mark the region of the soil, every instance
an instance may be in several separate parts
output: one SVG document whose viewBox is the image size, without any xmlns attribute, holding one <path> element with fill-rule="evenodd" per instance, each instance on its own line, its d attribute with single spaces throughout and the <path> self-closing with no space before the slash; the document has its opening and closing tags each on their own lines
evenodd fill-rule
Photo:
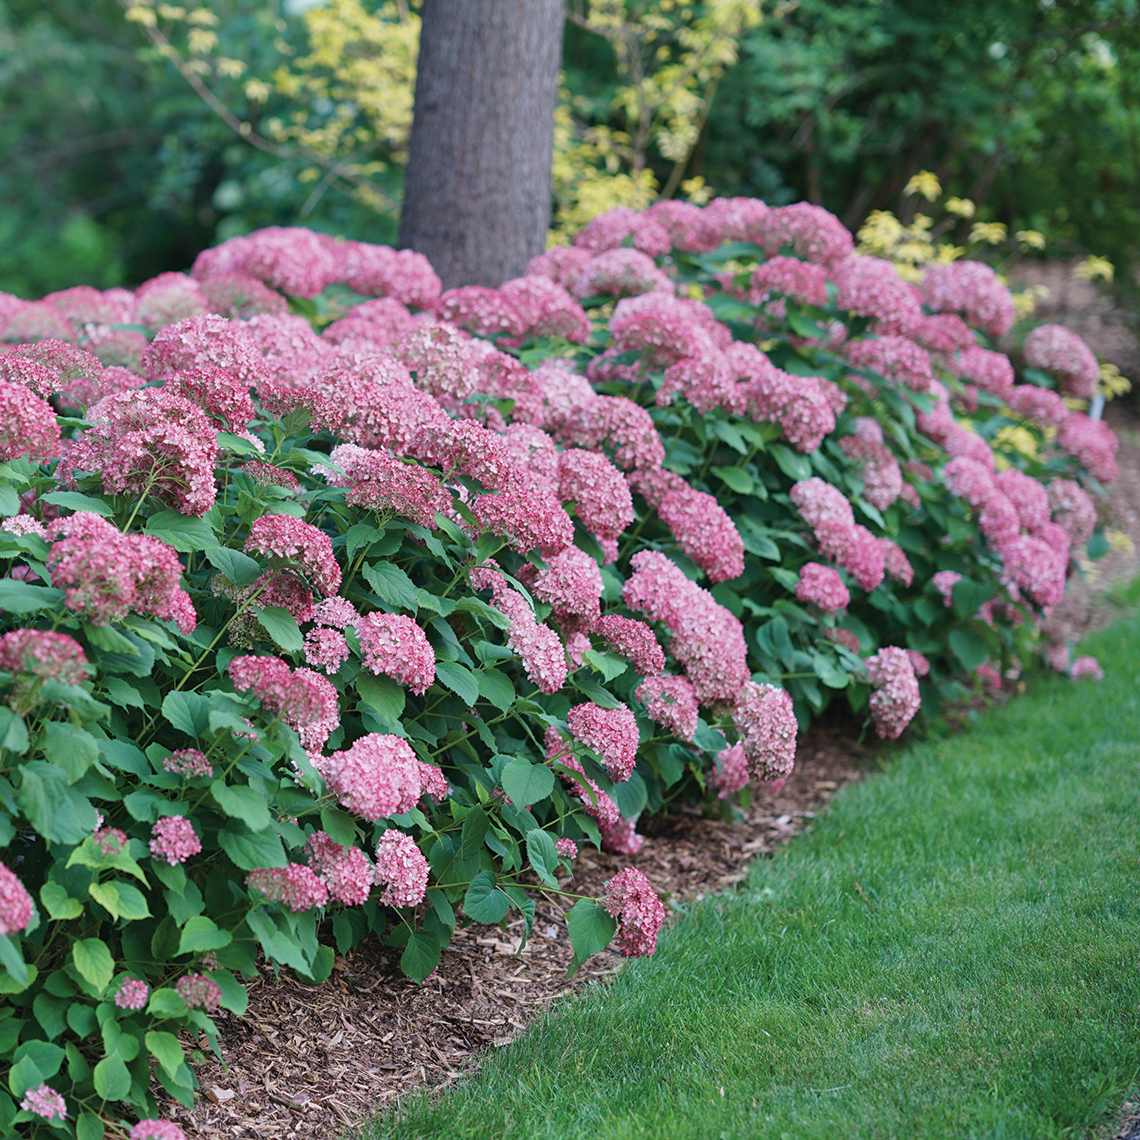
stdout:
<svg viewBox="0 0 1140 1140">
<path fill-rule="evenodd" d="M 309 987 L 265 967 L 249 986 L 250 1004 L 245 1016 L 217 1015 L 226 1065 L 213 1060 L 202 1038 L 206 1059 L 196 1067 L 201 1095 L 192 1111 L 170 1101 L 161 1107 L 194 1140 L 253 1138 L 260 1140 L 325 1140 L 350 1133 L 388 1102 L 418 1087 L 443 1087 L 478 1066 L 481 1055 L 512 1040 L 549 1005 L 617 972 L 622 959 L 608 950 L 590 959 L 572 980 L 564 977 L 572 956 L 561 902 L 540 900 L 531 938 L 522 949 L 522 919 L 504 929 L 476 925 L 457 931 L 436 972 L 421 986 L 400 975 L 397 952 L 371 941 L 335 961 L 332 977 L 321 987 Z M 839 788 L 869 772 L 880 749 L 855 743 L 857 725 L 835 723 L 814 726 L 798 745 L 796 769 L 779 796 L 758 798 L 738 823 L 706 818 L 694 809 L 645 820 L 645 841 L 637 856 L 614 856 L 583 849 L 569 888 L 600 895 L 602 883 L 627 864 L 643 870 L 666 903 L 724 890 L 743 880 L 750 860 L 770 852 L 811 823 Z M 1121 476 L 1100 508 L 1103 523 L 1131 538 L 1075 577 L 1047 627 L 1053 636 L 1071 643 L 1120 614 L 1111 589 L 1140 575 L 1140 419 L 1133 404 L 1117 400 L 1105 416 L 1120 438 Z M 1051 293 L 1036 315 L 1068 324 L 1131 377 L 1138 377 L 1140 354 L 1128 322 L 1095 287 L 1072 279 L 1071 266 L 1028 267 L 1024 283 L 1044 283 Z M 1099 1134 L 1102 1140 L 1140 1140 L 1140 1106 L 1130 1100 Z"/>
</svg>

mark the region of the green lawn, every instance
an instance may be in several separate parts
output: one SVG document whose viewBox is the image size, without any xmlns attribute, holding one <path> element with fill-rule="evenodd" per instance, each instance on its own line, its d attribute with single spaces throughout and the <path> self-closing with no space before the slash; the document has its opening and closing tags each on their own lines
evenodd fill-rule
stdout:
<svg viewBox="0 0 1140 1140">
<path fill-rule="evenodd" d="M 605 993 L 597 989 L 546 1018 L 517 1043 L 492 1055 L 478 1075 L 439 1098 L 420 1096 L 373 1123 L 376 1137 L 639 1137 L 686 1138 L 1055 1137 L 1083 1135 L 1134 1090 L 1140 1071 L 1140 621 L 1133 618 L 1095 637 L 1089 645 L 1107 671 L 1104 683 L 1037 680 L 1026 697 L 985 715 L 967 734 L 902 750 L 878 776 L 842 791 L 823 820 L 774 858 L 759 860 L 740 891 L 693 905 L 664 933 L 655 958 L 631 962 Z"/>
</svg>

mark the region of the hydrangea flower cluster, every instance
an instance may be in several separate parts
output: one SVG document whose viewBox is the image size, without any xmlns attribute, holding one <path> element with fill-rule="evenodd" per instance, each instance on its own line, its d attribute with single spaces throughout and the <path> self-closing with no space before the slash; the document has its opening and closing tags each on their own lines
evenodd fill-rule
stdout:
<svg viewBox="0 0 1140 1140">
<path fill-rule="evenodd" d="M 754 779 L 761 781 L 788 776 L 793 769 L 798 728 L 790 695 L 786 690 L 749 681 L 745 686 L 732 714 L 733 722 L 740 736 L 746 762 Z"/>
<path fill-rule="evenodd" d="M 34 905 L 31 897 L 15 874 L 0 862 L 0 936 L 11 936 L 26 928 L 31 920 L 34 910 Z"/>
<path fill-rule="evenodd" d="M 323 831 L 315 831 L 304 845 L 310 868 L 322 879 L 328 889 L 329 895 L 349 906 L 360 905 L 367 901 L 373 884 L 374 868 L 363 850 L 355 846 L 345 847 L 337 843 Z"/>
<path fill-rule="evenodd" d="M 114 998 L 114 1004 L 120 1008 L 130 1010 L 138 1010 L 143 1008 L 147 1003 L 150 991 L 148 984 L 141 980 L 130 977 L 126 977 L 120 984 Z"/>
<path fill-rule="evenodd" d="M 341 571 L 334 555 L 330 538 L 319 528 L 287 514 L 265 514 L 253 522 L 245 547 L 248 552 L 257 553 L 297 568 L 325 597 L 336 594 L 341 582 Z"/>
<path fill-rule="evenodd" d="M 374 877 L 376 883 L 385 887 L 380 896 L 380 904 L 398 907 L 418 906 L 425 898 L 430 868 L 426 859 L 410 835 L 395 829 L 389 829 L 382 834 L 377 844 Z"/>
<path fill-rule="evenodd" d="M 136 1124 L 129 1133 L 128 1140 L 186 1140 L 185 1132 L 173 1122 L 159 1119 L 145 1119 Z"/>
<path fill-rule="evenodd" d="M 603 906 L 618 922 L 617 947 L 624 956 L 649 956 L 655 953 L 657 937 L 665 917 L 664 908 L 645 875 L 635 868 L 628 867 L 603 884 Z"/>
<path fill-rule="evenodd" d="M 423 785 L 418 760 L 407 742 L 397 736 L 369 733 L 357 739 L 349 749 L 334 752 L 319 762 L 320 769 L 330 789 L 348 811 L 370 821 L 404 813 L 414 807 L 422 795 Z"/>
<path fill-rule="evenodd" d="M 356 623 L 365 667 L 375 674 L 385 674 L 406 685 L 412 692 L 423 695 L 435 680 L 435 652 L 422 629 L 413 619 L 405 616 L 375 612 L 365 616 Z"/>
<path fill-rule="evenodd" d="M 572 737 L 598 753 L 604 761 L 610 778 L 616 783 L 628 781 L 633 771 L 639 739 L 635 715 L 626 707 L 603 709 L 591 701 L 572 707 L 567 714 L 567 721 Z"/>
<path fill-rule="evenodd" d="M 328 890 L 324 883 L 309 867 L 290 862 L 286 867 L 259 869 L 250 872 L 245 879 L 246 886 L 262 895 L 267 901 L 281 904 L 294 913 L 325 906 L 328 900 Z"/>
<path fill-rule="evenodd" d="M 13 673 L 26 673 L 42 681 L 56 681 L 66 685 L 76 685 L 88 675 L 88 662 L 82 646 L 67 634 L 30 628 L 23 628 L 0 635 L 0 669 Z"/>
<path fill-rule="evenodd" d="M 202 848 L 201 842 L 191 822 L 182 816 L 161 817 L 153 826 L 149 847 L 153 857 L 174 865 L 184 862 L 192 856 L 201 852 Z"/>
<path fill-rule="evenodd" d="M 850 603 L 850 594 L 837 571 L 814 562 L 809 562 L 801 568 L 795 593 L 800 600 L 814 603 L 825 612 L 836 612 L 845 609 Z"/>
<path fill-rule="evenodd" d="M 62 1096 L 44 1082 L 35 1088 L 28 1091 L 20 1102 L 20 1109 L 34 1114 L 50 1122 L 58 1119 L 62 1121 L 67 1117 L 66 1104 Z"/>
<path fill-rule="evenodd" d="M 888 646 L 866 660 L 868 678 L 874 689 L 870 699 L 871 714 L 877 734 L 884 739 L 897 739 L 918 710 L 920 703 L 919 687 L 910 655 L 905 649 Z"/>
<path fill-rule="evenodd" d="M 190 1009 L 200 1008 L 210 1013 L 217 1009 L 221 1001 L 222 991 L 215 981 L 201 974 L 187 974 L 177 980 L 174 987 L 177 994 Z"/>
<path fill-rule="evenodd" d="M 298 733 L 304 746 L 310 750 L 320 749 L 340 721 L 336 690 L 327 680 L 308 669 L 293 670 L 282 659 L 265 656 L 241 656 L 232 659 L 227 669 L 236 690 L 249 692 L 260 701 L 265 710 L 281 719 Z"/>
</svg>

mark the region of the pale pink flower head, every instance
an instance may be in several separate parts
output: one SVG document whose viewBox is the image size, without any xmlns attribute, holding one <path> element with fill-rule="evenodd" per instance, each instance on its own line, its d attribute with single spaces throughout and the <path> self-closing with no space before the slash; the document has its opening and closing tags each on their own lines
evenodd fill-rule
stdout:
<svg viewBox="0 0 1140 1140">
<path fill-rule="evenodd" d="M 933 264 L 926 266 L 921 287 L 922 303 L 935 312 L 960 312 L 969 324 L 982 328 L 992 337 L 1003 337 L 1016 322 L 1016 313 L 1009 290 L 998 281 L 995 271 L 989 266 L 977 261 L 958 261 L 947 264 Z"/>
<path fill-rule="evenodd" d="M 165 272 L 142 283 L 135 291 L 134 323 L 143 325 L 153 332 L 184 319 L 205 315 L 210 311 L 210 307 L 197 281 L 187 275 L 177 272 Z"/>
<path fill-rule="evenodd" d="M 422 790 L 422 781 L 416 756 L 406 741 L 396 736 L 372 733 L 359 737 L 349 749 L 335 752 L 321 761 L 321 771 L 330 789 L 347 810 L 367 820 L 376 820 L 409 811 L 419 801 Z"/>
<path fill-rule="evenodd" d="M 588 530 L 599 540 L 607 554 L 616 557 L 616 540 L 633 520 L 634 512 L 629 488 L 620 471 L 601 454 L 575 447 L 567 447 L 557 459 L 557 496 L 562 503 L 574 503 L 574 512 Z"/>
<path fill-rule="evenodd" d="M 892 540 L 884 537 L 879 537 L 877 541 L 883 554 L 885 574 L 905 586 L 910 586 L 914 577 L 914 569 L 906 555 L 898 544 Z"/>
<path fill-rule="evenodd" d="M 22 384 L 0 382 L 0 460 L 5 461 L 26 457 L 33 460 L 53 458 L 61 453 L 60 428 L 54 411 L 48 403 Z"/>
<path fill-rule="evenodd" d="M 786 690 L 749 681 L 742 688 L 732 713 L 733 723 L 740 737 L 748 767 L 754 778 L 759 781 L 788 776 L 794 767 L 797 734 L 798 728 L 790 695 Z"/>
<path fill-rule="evenodd" d="M 30 1112 L 50 1122 L 66 1119 L 67 1115 L 66 1104 L 62 1096 L 44 1082 L 37 1087 L 28 1091 L 19 1103 L 22 1111 Z"/>
<path fill-rule="evenodd" d="M 390 247 L 355 241 L 345 241 L 340 248 L 341 276 L 360 295 L 393 298 L 406 305 L 429 309 L 433 307 L 441 292 L 441 282 L 425 256 L 410 250 L 394 250 Z"/>
<path fill-rule="evenodd" d="M 341 571 L 334 554 L 329 536 L 317 527 L 291 515 L 279 514 L 265 514 L 254 521 L 245 545 L 245 551 L 268 557 L 297 569 L 326 597 L 336 594 L 341 582 Z"/>
<path fill-rule="evenodd" d="M 435 680 L 435 652 L 422 629 L 413 619 L 407 616 L 374 612 L 360 619 L 357 625 L 365 667 L 375 674 L 386 674 L 421 696 Z"/>
<path fill-rule="evenodd" d="M 907 336 L 922 318 L 921 308 L 909 286 L 904 282 L 891 262 L 872 257 L 852 254 L 835 267 L 834 279 L 838 287 L 836 305 L 856 315 L 873 318 L 874 330 L 882 334 Z"/>
<path fill-rule="evenodd" d="M 661 674 L 648 677 L 638 685 L 634 693 L 635 697 L 646 706 L 646 712 L 650 719 L 668 729 L 673 735 L 682 740 L 691 740 L 698 726 L 699 706 L 693 685 L 685 677 Z"/>
<path fill-rule="evenodd" d="M 1061 390 L 1067 395 L 1081 399 L 1091 399 L 1095 392 L 1099 374 L 1099 366 L 1095 356 L 1083 340 L 1063 325 L 1045 324 L 1032 329 L 1026 336 L 1023 349 L 1028 366 L 1056 373 Z"/>
<path fill-rule="evenodd" d="M 673 293 L 673 286 L 667 275 L 657 267 L 652 258 L 636 249 L 616 248 L 598 254 L 581 270 L 574 286 L 574 295 L 580 299 L 604 295 L 624 297 L 654 292 Z"/>
<path fill-rule="evenodd" d="M 826 270 L 821 266 L 792 257 L 774 256 L 753 270 L 746 293 L 747 300 L 754 305 L 761 305 L 775 296 L 790 297 L 802 303 L 813 305 L 823 305 L 827 304 Z"/>
<path fill-rule="evenodd" d="M 596 560 L 575 546 L 571 546 L 547 559 L 545 568 L 527 566 L 520 570 L 521 579 L 538 599 L 551 605 L 557 622 L 564 626 L 577 623 L 590 628 L 600 615 L 600 600 L 604 585 Z"/>
<path fill-rule="evenodd" d="M 360 616 L 354 605 L 347 599 L 339 596 L 327 598 L 316 606 L 314 613 L 314 621 L 321 625 L 342 630 L 347 626 L 356 624 L 359 620 Z"/>
<path fill-rule="evenodd" d="M 280 658 L 250 655 L 232 658 L 227 669 L 236 690 L 250 693 L 260 701 L 265 712 L 278 717 L 297 732 L 303 746 L 310 751 L 320 749 L 339 722 L 337 691 L 328 680 L 305 668 L 293 670 Z"/>
<path fill-rule="evenodd" d="M 121 983 L 114 997 L 114 1004 L 120 1008 L 130 1010 L 138 1010 L 143 1008 L 147 1002 L 150 990 L 148 984 L 144 981 L 127 976 Z"/>
<path fill-rule="evenodd" d="M 605 251 L 622 247 L 628 238 L 632 238 L 635 248 L 652 257 L 664 256 L 672 247 L 672 240 L 668 231 L 648 213 L 639 213 L 627 206 L 617 206 L 594 217 L 573 239 L 574 246 L 597 254 Z"/>
<path fill-rule="evenodd" d="M 1038 481 L 1013 467 L 996 473 L 994 480 L 995 485 L 1010 501 L 1017 511 L 1020 527 L 1031 532 L 1046 525 L 1050 520 L 1050 504 L 1048 490 Z"/>
<path fill-rule="evenodd" d="M 524 335 L 536 337 L 561 337 L 574 343 L 586 344 L 592 328 L 584 310 L 565 288 L 545 276 L 528 276 L 505 282 L 498 290 L 519 315 L 524 327 Z"/>
<path fill-rule="evenodd" d="M 163 760 L 163 767 L 165 771 L 193 777 L 204 776 L 210 776 L 214 773 L 212 766 L 204 753 L 197 749 L 190 748 L 173 751 L 171 755 Z"/>
<path fill-rule="evenodd" d="M 567 713 L 567 723 L 573 737 L 600 755 L 604 761 L 610 778 L 616 783 L 628 782 L 633 772 L 639 740 L 636 718 L 631 710 L 624 706 L 613 709 L 604 709 L 590 701 L 573 707 Z"/>
<path fill-rule="evenodd" d="M 1069 418 L 1070 413 L 1061 396 L 1057 393 L 1030 383 L 1016 385 L 1008 401 L 1010 408 L 1019 415 L 1047 426 L 1059 427 Z"/>
<path fill-rule="evenodd" d="M 618 922 L 616 941 L 620 952 L 626 956 L 650 956 L 655 952 L 657 937 L 665 917 L 664 908 L 646 876 L 635 868 L 628 867 L 603 884 L 604 896 L 602 901 L 605 908 Z"/>
<path fill-rule="evenodd" d="M 1104 485 L 1113 482 L 1119 475 L 1116 454 L 1119 442 L 1109 426 L 1102 420 L 1092 420 L 1084 414 L 1075 413 L 1070 415 L 1057 431 L 1056 442 L 1059 447 L 1071 456 L 1096 479 Z"/>
<path fill-rule="evenodd" d="M 975 675 L 982 688 L 992 693 L 1000 692 L 1002 683 L 1001 676 L 999 672 L 988 664 L 982 664 L 975 670 Z"/>
<path fill-rule="evenodd" d="M 93 425 L 68 452 L 60 468 L 99 473 L 105 493 L 139 496 L 149 494 L 181 513 L 203 516 L 215 502 L 216 489 L 214 471 L 218 451 L 216 431 L 203 410 L 172 390 L 147 388 L 115 393 L 102 398 L 87 414 Z"/>
<path fill-rule="evenodd" d="M 214 367 L 233 375 L 236 381 L 247 387 L 255 386 L 265 372 L 262 354 L 247 327 L 219 316 L 206 315 L 182 320 L 160 330 L 143 358 L 142 367 L 149 380 L 165 380 L 170 374 L 198 367 Z"/>
<path fill-rule="evenodd" d="M 1085 655 L 1077 658 L 1072 663 L 1069 670 L 1070 677 L 1075 681 L 1085 677 L 1090 677 L 1096 681 L 1104 680 L 1104 672 L 1096 658 L 1090 655 Z"/>
<path fill-rule="evenodd" d="M 601 831 L 601 844 L 602 850 L 613 854 L 634 855 L 641 849 L 644 839 L 635 830 L 635 820 L 623 818 L 613 825 Z"/>
<path fill-rule="evenodd" d="M 0 669 L 14 673 L 27 673 L 42 680 L 58 681 L 68 685 L 76 685 L 86 677 L 88 663 L 82 647 L 71 637 L 66 634 L 29 628 L 22 628 L 0 636 Z"/>
<path fill-rule="evenodd" d="M 825 266 L 835 266 L 853 253 L 854 242 L 851 234 L 835 216 L 821 207 L 804 202 L 769 209 L 756 228 L 756 239 L 769 255 L 777 254 L 784 246 L 791 246 L 796 255 L 809 262 Z"/>
<path fill-rule="evenodd" d="M 152 836 L 149 845 L 152 857 L 163 860 L 172 865 L 186 862 L 191 856 L 201 852 L 202 846 L 192 823 L 183 816 L 162 817 L 153 825 Z"/>
<path fill-rule="evenodd" d="M 45 400 L 57 391 L 59 375 L 58 371 L 37 360 L 32 359 L 17 351 L 0 354 L 0 381 L 10 384 L 24 387 Z"/>
<path fill-rule="evenodd" d="M 944 570 L 935 573 L 932 577 L 931 581 L 936 591 L 942 596 L 945 606 L 949 608 L 953 603 L 953 586 L 962 579 L 962 575 L 954 571 Z"/>
<path fill-rule="evenodd" d="M 760 242 L 762 223 L 771 209 L 763 201 L 753 198 L 735 197 L 715 198 L 703 208 L 696 238 L 706 250 L 715 249 L 723 243 L 737 241 Z"/>
<path fill-rule="evenodd" d="M 565 772 L 559 773 L 568 786 L 569 794 L 581 801 L 585 812 L 597 820 L 600 828 L 612 827 L 622 818 L 615 802 L 592 780 L 585 774 L 584 770 L 557 729 L 552 726 L 547 729 L 544 740 L 547 764 L 552 765 L 557 763 L 579 776 L 578 781 Z"/>
<path fill-rule="evenodd" d="M 198 255 L 191 272 L 199 281 L 224 273 L 240 273 L 257 278 L 288 295 L 311 298 L 341 277 L 341 266 L 336 243 L 306 228 L 273 226 L 254 231 L 247 235 L 236 237 Z"/>
<path fill-rule="evenodd" d="M 907 653 L 910 658 L 916 677 L 923 677 L 929 675 L 931 668 L 929 660 L 923 654 L 916 650 L 911 649 L 907 649 Z"/>
<path fill-rule="evenodd" d="M 607 649 L 626 659 L 643 678 L 659 675 L 665 668 L 665 656 L 651 628 L 643 622 L 617 615 L 607 614 L 598 618 L 591 631 L 603 640 Z"/>
<path fill-rule="evenodd" d="M 1001 353 L 992 351 L 973 345 L 958 353 L 957 370 L 960 376 L 995 396 L 1007 401 L 1013 395 L 1015 378 L 1013 366 L 1008 357 Z"/>
<path fill-rule="evenodd" d="M 304 650 L 306 662 L 311 668 L 323 670 L 327 674 L 335 673 L 343 662 L 348 659 L 350 652 L 345 636 L 340 630 L 322 627 L 317 627 L 308 631 L 304 640 Z"/>
<path fill-rule="evenodd" d="M 436 474 L 417 465 L 402 460 L 382 450 L 369 450 L 354 444 L 341 444 L 334 448 L 329 458 L 344 469 L 345 475 L 330 473 L 327 477 L 331 485 L 349 487 L 346 503 L 387 514 L 400 515 L 429 528 L 434 528 L 436 513 L 447 513 L 451 507 L 451 499 Z"/>
<path fill-rule="evenodd" d="M 833 569 L 814 562 L 809 562 L 802 567 L 795 591 L 797 597 L 802 601 L 812 602 L 825 612 L 836 612 L 845 609 L 850 603 L 850 594 L 837 571 Z"/>
<path fill-rule="evenodd" d="M 414 374 L 417 387 L 435 397 L 453 402 L 457 405 L 478 390 L 480 377 L 478 367 L 479 354 L 470 340 L 458 331 L 443 325 L 427 325 L 418 328 L 400 339 L 392 349 L 393 354 Z"/>
<path fill-rule="evenodd" d="M 350 906 L 363 904 L 369 898 L 373 881 L 374 869 L 363 850 L 355 846 L 345 847 L 337 843 L 323 831 L 315 831 L 306 842 L 305 849 L 310 868 L 321 878 L 327 887 L 330 896 Z"/>
<path fill-rule="evenodd" d="M 877 372 L 891 383 L 904 386 L 918 392 L 930 392 L 933 379 L 931 361 L 928 353 L 907 337 L 892 335 L 885 335 L 877 338 L 849 342 L 844 348 L 844 355 L 851 364 Z"/>
<path fill-rule="evenodd" d="M 508 645 L 520 658 L 527 676 L 544 693 L 556 693 L 565 683 L 568 671 L 565 650 L 557 634 L 546 624 L 537 622 L 530 606 L 522 594 L 513 589 L 503 588 L 496 591 L 493 605 L 509 618 Z"/>
<path fill-rule="evenodd" d="M 852 463 L 858 467 L 863 483 L 863 498 L 879 510 L 886 510 L 902 493 L 902 473 L 898 462 L 884 444 L 849 434 L 840 440 L 840 445 Z"/>
<path fill-rule="evenodd" d="M 869 680 L 874 689 L 870 699 L 870 710 L 877 735 L 884 739 L 897 739 L 913 718 L 921 703 L 915 669 L 907 650 L 896 647 L 886 647 L 866 660 Z"/>
<path fill-rule="evenodd" d="M 665 456 L 664 447 L 648 410 L 624 397 L 595 396 L 590 390 L 587 398 L 571 404 L 555 434 L 563 444 L 607 453 L 614 464 L 623 471 L 661 466 Z M 573 397 L 573 389 L 571 385 L 568 390 Z"/>
<path fill-rule="evenodd" d="M 657 508 L 659 517 L 669 528 L 682 552 L 694 561 L 714 583 L 738 578 L 744 572 L 744 549 L 743 540 L 734 522 L 713 496 L 686 486 L 665 494 Z"/>
<path fill-rule="evenodd" d="M 716 790 L 718 799 L 727 800 L 747 786 L 751 779 L 751 775 L 742 743 L 737 743 L 729 748 L 716 753 L 714 765 L 708 776 L 710 786 Z"/>
<path fill-rule="evenodd" d="M 1096 523 L 1096 509 L 1092 500 L 1079 484 L 1071 480 L 1053 480 L 1046 489 L 1053 522 L 1061 526 L 1069 536 L 1071 545 L 1078 546 L 1088 541 L 1094 531 Z"/>
<path fill-rule="evenodd" d="M 0 316 L 1 339 L 8 342 L 41 342 L 49 339 L 64 342 L 74 342 L 76 338 L 75 331 L 60 311 L 48 302 L 26 302 L 14 309 L 9 309 L 6 317 Z"/>
<path fill-rule="evenodd" d="M 584 267 L 592 262 L 593 256 L 589 250 L 573 246 L 556 246 L 531 259 L 527 268 L 527 275 L 547 278 L 571 292 L 575 291 L 576 283 Z"/>
<path fill-rule="evenodd" d="M 1028 596 L 1036 605 L 1044 608 L 1056 605 L 1063 595 L 1068 564 L 1067 554 L 1056 550 L 1043 540 L 1029 535 L 1019 535 L 1004 543 L 1000 551 L 1004 566 L 1003 581 Z"/>
<path fill-rule="evenodd" d="M 173 1122 L 159 1119 L 147 1119 L 141 1121 L 133 1127 L 127 1140 L 186 1140 L 185 1132 Z"/>
<path fill-rule="evenodd" d="M 259 869 L 250 872 L 245 879 L 246 888 L 259 892 L 267 901 L 279 903 L 295 913 L 325 906 L 328 900 L 328 890 L 323 881 L 308 867 L 300 864 L 290 863 L 286 867 Z"/>
<path fill-rule="evenodd" d="M 254 277 L 243 273 L 232 273 L 211 277 L 199 283 L 201 292 L 206 301 L 208 311 L 232 319 L 246 320 L 261 314 L 284 314 L 287 310 L 287 301 L 284 297 Z"/>
<path fill-rule="evenodd" d="M 77 286 L 48 294 L 42 299 L 57 308 L 75 329 L 88 324 L 102 324 L 119 322 L 120 317 L 117 308 L 99 291 L 89 286 Z"/>
<path fill-rule="evenodd" d="M 254 405 L 247 388 L 223 370 L 208 366 L 194 368 L 168 375 L 164 383 L 164 389 L 182 396 L 204 410 L 217 429 L 239 433 L 246 430 L 255 413 Z"/>
<path fill-rule="evenodd" d="M 396 907 L 409 907 L 421 904 L 426 894 L 429 872 L 429 864 L 411 836 L 396 829 L 389 829 L 382 834 L 377 844 L 374 877 L 376 884 L 385 886 L 380 898 L 381 905 Z"/>
<path fill-rule="evenodd" d="M 4 864 L 0 862 L 0 936 L 11 936 L 26 928 L 30 922 L 34 911 L 33 900 L 18 878 Z"/>
<path fill-rule="evenodd" d="M 187 974 L 178 979 L 175 984 L 176 993 L 190 1009 L 202 1008 L 209 1014 L 217 1009 L 222 997 L 221 988 L 213 981 L 203 974 Z"/>
</svg>

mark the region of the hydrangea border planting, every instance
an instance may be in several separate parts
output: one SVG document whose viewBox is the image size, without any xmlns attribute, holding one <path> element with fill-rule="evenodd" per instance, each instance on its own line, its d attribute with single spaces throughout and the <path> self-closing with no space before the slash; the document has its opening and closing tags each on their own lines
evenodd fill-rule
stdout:
<svg viewBox="0 0 1140 1140">
<path fill-rule="evenodd" d="M 535 891 L 575 897 L 568 924 L 577 963 L 615 938 L 623 954 L 652 954 L 664 911 L 641 871 L 625 867 L 597 899 L 574 896 L 571 863 L 582 843 L 635 853 L 637 815 L 679 797 L 716 803 L 778 788 L 793 764 L 797 729 L 841 693 L 883 738 L 897 738 L 920 709 L 996 683 L 1035 654 L 1040 623 L 1062 594 L 1073 549 L 1094 537 L 1096 495 L 1115 472 L 1111 432 L 1084 414 L 1096 360 L 1067 329 L 1032 329 L 1016 363 L 997 349 L 1015 321 L 1009 293 L 984 264 L 934 265 L 914 288 L 888 262 L 854 255 L 850 233 L 819 208 L 724 199 L 604 215 L 516 282 L 444 292 L 422 256 L 294 229 L 261 230 L 203 253 L 190 275 L 165 274 L 131 292 L 73 290 L 34 302 L 0 296 L 0 611 L 0 993 L 0 1059 L 11 1065 L 0 1111 L 4 1132 L 177 1137 L 151 1097 L 151 1077 L 186 1104 L 196 1085 L 177 1034 L 191 1028 L 221 1050 L 212 1012 L 242 1012 L 259 953 L 314 983 L 366 935 L 384 938 L 417 981 L 431 974 L 457 922 L 533 921 Z"/>
</svg>

